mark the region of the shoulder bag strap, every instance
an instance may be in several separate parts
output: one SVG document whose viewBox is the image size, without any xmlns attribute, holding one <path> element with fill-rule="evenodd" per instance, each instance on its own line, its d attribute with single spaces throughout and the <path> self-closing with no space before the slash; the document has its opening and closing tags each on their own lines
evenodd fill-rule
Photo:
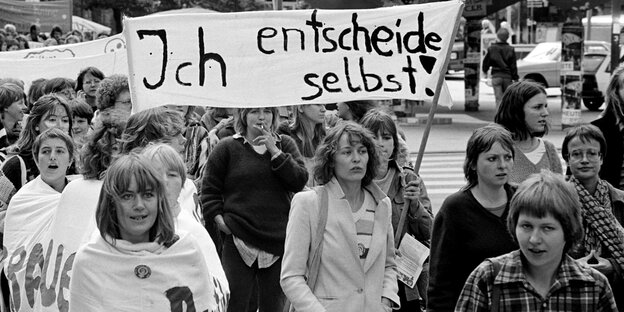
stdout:
<svg viewBox="0 0 624 312">
<path fill-rule="evenodd" d="M 501 293 L 501 289 L 500 285 L 494 283 L 494 281 L 501 269 L 501 265 L 499 262 L 490 260 L 494 269 L 494 271 L 492 281 L 492 304 L 490 308 L 490 312 L 498 312 L 499 310 L 500 297 Z"/>
<path fill-rule="evenodd" d="M 328 192 L 324 186 L 314 188 L 318 196 L 319 212 L 319 221 L 317 229 L 312 241 L 312 249 L 310 265 L 309 267 L 307 283 L 311 290 L 314 290 L 319 271 L 322 251 L 323 236 L 325 231 L 328 215 Z"/>
</svg>

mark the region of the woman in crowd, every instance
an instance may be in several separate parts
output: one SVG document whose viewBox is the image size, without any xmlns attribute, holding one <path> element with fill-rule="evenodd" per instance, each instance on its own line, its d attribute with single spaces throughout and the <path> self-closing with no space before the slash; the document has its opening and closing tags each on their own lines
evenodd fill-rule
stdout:
<svg viewBox="0 0 624 312">
<path fill-rule="evenodd" d="M 281 279 L 281 285 L 296 311 L 389 311 L 399 307 L 398 289 L 394 256 L 394 239 L 391 223 L 392 214 L 390 201 L 384 192 L 373 182 L 379 162 L 374 141 L 370 133 L 361 126 L 352 122 L 344 122 L 331 129 L 316 153 L 315 178 L 322 185 L 314 190 L 295 194 L 288 223 Z M 314 252 L 320 252 L 318 267 L 310 274 L 310 266 Z M 319 227 L 325 229 L 316 241 Z M 308 284 L 311 278 L 317 281 L 313 285 Z"/>
<path fill-rule="evenodd" d="M 112 75 L 100 81 L 100 84 L 96 92 L 96 103 L 98 112 L 96 112 L 96 116 L 100 113 L 106 113 L 110 108 L 114 108 L 124 112 L 129 116 L 132 108 L 131 96 L 127 77 L 123 75 Z"/>
<path fill-rule="evenodd" d="M 28 90 L 28 95 L 27 112 L 30 112 L 32 106 L 40 97 L 44 95 L 43 90 L 43 86 L 45 85 L 46 79 L 42 78 L 38 78 L 40 79 L 33 80 Z"/>
<path fill-rule="evenodd" d="M 185 139 L 183 135 L 184 123 L 182 116 L 173 110 L 162 107 L 157 107 L 152 109 L 144 110 L 129 117 L 126 128 L 122 137 L 122 149 L 123 153 L 130 153 L 133 149 L 145 147 L 149 142 L 158 143 L 166 143 L 173 147 L 181 156 L 184 151 Z"/>
<path fill-rule="evenodd" d="M 8 147 L 17 141 L 21 130 L 21 124 L 26 108 L 27 99 L 23 89 L 16 85 L 16 84 L 8 83 L 0 85 L 0 119 L 3 128 L 0 131 L 0 149 Z"/>
<path fill-rule="evenodd" d="M 53 26 L 50 32 L 50 38 L 55 40 L 56 44 L 54 45 L 60 45 L 64 44 L 64 41 L 62 40 L 63 32 L 60 26 L 58 25 L 53 25 Z"/>
<path fill-rule="evenodd" d="M 137 154 L 123 155 L 110 166 L 105 177 L 96 212 L 97 225 L 100 235 L 78 250 L 73 266 L 70 287 L 70 311 L 170 311 L 183 306 L 193 306 L 199 311 L 212 311 L 216 309 L 212 279 L 201 250 L 193 236 L 182 232 L 176 232 L 161 175 L 146 157 Z"/>
<path fill-rule="evenodd" d="M 205 220 L 216 223 L 217 227 L 225 234 L 222 253 L 222 260 L 231 291 L 229 311 L 246 311 L 251 292 L 257 284 L 260 311 L 282 311 L 285 299 L 279 284 L 279 278 L 291 197 L 293 192 L 301 191 L 308 179 L 307 172 L 295 142 L 288 136 L 279 136 L 275 134 L 279 116 L 277 108 L 242 108 L 237 111 L 236 126 L 237 134 L 220 141 L 210 155 L 203 174 L 201 198 Z"/>
<path fill-rule="evenodd" d="M 180 229 L 187 232 L 196 238 L 203 253 L 212 277 L 219 310 L 225 312 L 228 303 L 229 293 L 229 288 L 227 280 L 213 240 L 205 229 L 187 209 L 181 209 L 179 199 L 186 184 L 192 184 L 192 182 L 186 178 L 186 170 L 185 165 L 179 153 L 169 145 L 161 143 L 150 144 L 141 152 L 152 162 L 163 178 L 167 199 L 173 216 L 176 229 Z"/>
<path fill-rule="evenodd" d="M 96 100 L 96 93 L 100 83 L 105 77 L 102 71 L 95 67 L 89 67 L 82 69 L 78 75 L 76 83 L 76 88 L 77 96 L 83 98 L 90 106 L 94 111 L 97 109 Z"/>
<path fill-rule="evenodd" d="M 516 188 L 509 185 L 509 180 L 514 164 L 514 144 L 510 132 L 498 125 L 492 124 L 475 130 L 468 140 L 464 165 L 464 174 L 468 184 L 458 192 L 447 197 L 435 217 L 431 241 L 430 274 L 427 302 L 428 311 L 451 311 L 460 295 L 463 284 L 468 276 L 484 259 L 509 252 L 518 247 L 508 232 L 505 221 L 509 210 L 509 203 Z"/>
<path fill-rule="evenodd" d="M 33 147 L 33 143 L 38 135 L 49 128 L 57 128 L 68 134 L 71 134 L 72 122 L 71 118 L 72 114 L 65 97 L 52 94 L 41 96 L 38 101 L 34 103 L 31 113 L 17 142 L 17 155 L 6 160 L 2 165 L 1 169 L 6 177 L 13 183 L 14 187 L 18 190 L 27 182 L 32 180 L 39 175 L 39 171 L 32 153 Z"/>
<path fill-rule="evenodd" d="M 72 110 L 72 133 L 74 141 L 76 145 L 76 149 L 80 151 L 82 147 L 88 140 L 88 135 L 91 130 L 91 123 L 94 115 L 93 111 L 89 105 L 82 98 L 78 97 L 70 102 L 70 106 Z"/>
<path fill-rule="evenodd" d="M 295 107 L 295 118 L 293 124 L 283 123 L 279 129 L 278 133 L 288 135 L 296 141 L 297 146 L 303 157 L 309 176 L 307 186 L 314 186 L 313 164 L 313 159 L 316 149 L 323 139 L 325 135 L 325 126 L 324 119 L 326 110 L 324 104 L 304 104 Z"/>
<path fill-rule="evenodd" d="M 507 254 L 483 261 L 468 277 L 454 311 L 588 311 L 617 311 L 613 294 L 606 278 L 596 270 L 579 263 L 566 254 L 571 247 L 583 237 L 579 200 L 572 186 L 566 183 L 562 176 L 546 171 L 530 177 L 521 184 L 511 202 L 509 215 L 507 219 L 509 231 L 520 248 Z"/>
<path fill-rule="evenodd" d="M 541 85 L 530 81 L 521 81 L 512 84 L 505 92 L 494 118 L 495 122 L 501 125 L 511 132 L 514 140 L 515 159 L 513 169 L 509 176 L 510 182 L 519 183 L 533 173 L 538 173 L 542 169 L 547 169 L 562 175 L 563 171 L 555 146 L 550 142 L 540 138 L 548 132 L 548 119 L 547 98 L 545 90 Z"/>
<path fill-rule="evenodd" d="M 359 123 L 360 119 L 369 111 L 378 107 L 376 101 L 370 100 L 359 100 L 355 101 L 341 102 L 337 103 L 337 116 L 343 120 L 349 120 L 354 121 Z"/>
<path fill-rule="evenodd" d="M 31 156 L 38 168 L 38 176 L 26 184 L 11 198 L 4 222 L 4 246 L 8 259 L 12 259 L 15 253 L 28 251 L 29 253 L 38 245 L 48 246 L 50 229 L 63 191 L 68 182 L 67 171 L 73 161 L 74 149 L 72 138 L 63 130 L 52 128 L 42 132 L 32 143 Z M 9 285 L 18 285 L 28 278 L 30 273 L 26 266 L 9 266 L 7 273 L 9 280 Z M 13 307 L 20 301 L 24 306 L 26 302 L 32 302 L 32 298 L 27 293 L 21 292 L 17 289 L 12 289 Z M 36 305 L 33 310 L 41 308 L 40 296 L 30 306 Z"/>
<path fill-rule="evenodd" d="M 608 148 L 603 157 L 603 162 L 599 173 L 601 178 L 605 180 L 618 189 L 624 189 L 624 169 L 623 165 L 624 155 L 624 143 L 622 139 L 624 126 L 624 65 L 619 67 L 614 71 L 606 91 L 606 107 L 599 118 L 593 121 L 592 124 L 598 127 L 602 132 L 605 138 Z"/>
<path fill-rule="evenodd" d="M 433 220 L 431 208 L 431 202 L 428 197 L 425 185 L 418 175 L 410 168 L 404 168 L 398 165 L 396 158 L 399 152 L 398 134 L 396 126 L 390 115 L 380 110 L 372 110 L 361 119 L 361 125 L 373 133 L 380 162 L 373 180 L 390 199 L 392 208 L 392 229 L 397 230 L 400 217 L 406 200 L 410 201 L 405 223 L 402 229 L 401 238 L 407 233 L 411 235 L 426 246 L 430 247 L 431 231 Z M 425 308 L 426 300 L 426 290 L 428 282 L 428 264 L 419 277 L 417 283 L 413 288 L 407 287 L 401 282 L 399 286 L 399 296 L 401 300 L 401 311 L 420 311 L 421 307 Z"/>
<path fill-rule="evenodd" d="M 581 205 L 581 212 L 584 236 L 579 244 L 571 248 L 570 255 L 575 258 L 582 258 L 583 262 L 587 263 L 602 273 L 608 278 L 620 310 L 624 310 L 624 230 L 622 226 L 624 219 L 624 191 L 617 189 L 598 176 L 603 157 L 607 149 L 606 141 L 600 130 L 592 125 L 580 125 L 569 130 L 564 139 L 562 149 L 562 154 L 567 163 L 572 175 L 569 180 L 577 192 Z"/>
<path fill-rule="evenodd" d="M 167 105 L 166 107 L 179 113 L 182 117 L 184 121 L 183 135 L 185 139 L 185 143 L 183 155 L 187 170 L 187 176 L 191 179 L 195 179 L 200 178 L 200 175 L 207 160 L 208 152 L 208 132 L 200 123 L 201 116 L 195 113 L 195 106 Z"/>
</svg>

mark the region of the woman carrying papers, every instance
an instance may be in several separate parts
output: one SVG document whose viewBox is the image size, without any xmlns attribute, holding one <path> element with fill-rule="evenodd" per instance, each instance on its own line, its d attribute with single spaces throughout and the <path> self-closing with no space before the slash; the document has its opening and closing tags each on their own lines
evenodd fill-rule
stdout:
<svg viewBox="0 0 624 312">
<path fill-rule="evenodd" d="M 71 304 L 70 311 L 173 311 L 185 305 L 200 311 L 216 311 L 212 280 L 201 250 L 193 236 L 174 229 L 174 222 L 161 175 L 146 157 L 135 154 L 121 156 L 109 169 L 105 178 L 96 213 L 96 220 L 100 235 L 94 236 L 92 241 L 79 249 L 75 259 L 70 287 Z"/>
</svg>

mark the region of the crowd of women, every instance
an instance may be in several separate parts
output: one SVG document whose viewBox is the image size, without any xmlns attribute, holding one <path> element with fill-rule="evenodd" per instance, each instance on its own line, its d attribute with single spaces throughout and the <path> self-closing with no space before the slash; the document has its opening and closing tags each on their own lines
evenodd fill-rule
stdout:
<svg viewBox="0 0 624 312">
<path fill-rule="evenodd" d="M 24 83 L 11 78 L 0 81 L 1 142 L 0 191 L 3 257 L 2 292 L 5 306 L 15 311 L 39 311 L 52 305 L 62 311 L 182 311 L 183 306 L 201 311 L 433 311 L 616 311 L 624 306 L 624 228 L 624 173 L 624 67 L 615 72 L 610 85 L 606 110 L 593 125 L 580 125 L 568 131 L 560 151 L 568 167 L 565 174 L 555 145 L 543 138 L 548 132 L 547 94 L 541 86 L 529 81 L 516 82 L 505 91 L 492 124 L 475 130 L 467 143 L 464 167 L 466 186 L 446 199 L 434 218 L 425 183 L 407 163 L 408 147 L 391 115 L 370 101 L 338 103 L 335 115 L 319 104 L 296 105 L 287 110 L 269 107 L 226 109 L 168 105 L 131 114 L 132 103 L 127 77 L 116 75 L 107 77 L 91 66 L 77 73 L 76 79 L 57 78 Z M 410 283 L 404 279 L 408 265 L 398 249 L 409 238 L 430 249 L 430 256 Z M 51 250 L 58 250 L 55 267 L 51 265 Z"/>
</svg>

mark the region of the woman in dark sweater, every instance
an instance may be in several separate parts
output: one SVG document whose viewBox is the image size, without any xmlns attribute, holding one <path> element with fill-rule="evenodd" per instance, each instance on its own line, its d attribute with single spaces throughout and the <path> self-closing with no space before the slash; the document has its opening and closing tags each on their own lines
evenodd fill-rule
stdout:
<svg viewBox="0 0 624 312">
<path fill-rule="evenodd" d="M 431 242 L 430 267 L 430 277 L 428 291 L 428 311 L 452 311 L 468 276 L 485 258 L 497 256 L 518 249 L 507 229 L 506 222 L 510 201 L 515 189 L 508 184 L 509 175 L 512 169 L 514 156 L 513 141 L 509 132 L 500 126 L 492 124 L 475 130 L 468 141 L 464 166 L 464 173 L 468 183 L 464 188 L 446 199 L 434 220 Z"/>
<path fill-rule="evenodd" d="M 231 292 L 229 311 L 245 311 L 255 284 L 258 288 L 259 306 L 261 311 L 282 311 L 285 299 L 279 283 L 281 263 L 284 247 L 286 229 L 292 193 L 302 190 L 308 180 L 308 174 L 295 142 L 289 136 L 279 136 L 275 134 L 279 115 L 276 108 L 243 108 L 238 111 L 235 126 L 237 132 L 234 136 L 221 140 L 210 154 L 202 180 L 201 199 L 205 220 L 214 220 L 217 226 L 225 235 L 222 256 L 223 266 L 230 285 Z"/>
</svg>

